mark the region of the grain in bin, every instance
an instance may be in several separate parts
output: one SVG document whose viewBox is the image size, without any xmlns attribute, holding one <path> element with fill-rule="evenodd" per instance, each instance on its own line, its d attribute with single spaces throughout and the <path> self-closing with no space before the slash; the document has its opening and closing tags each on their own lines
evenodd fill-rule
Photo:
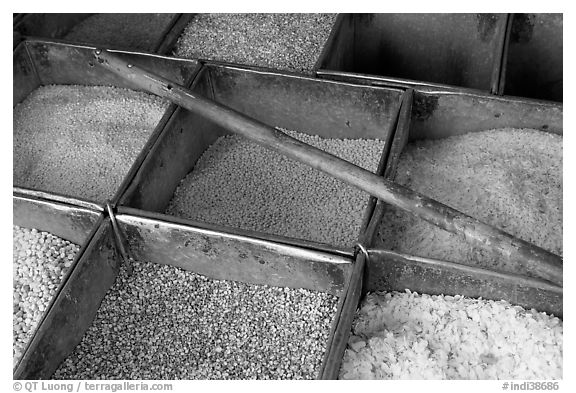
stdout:
<svg viewBox="0 0 576 393">
<path fill-rule="evenodd" d="M 53 356 L 41 359 L 31 356 L 28 371 L 31 375 L 68 379 L 306 379 L 317 378 L 321 371 L 331 332 L 337 322 L 339 300 L 350 277 L 350 260 L 327 253 L 301 249 L 183 225 L 120 212 L 116 217 L 134 258 L 129 274 L 118 257 L 108 253 L 113 247 L 110 221 L 106 222 L 95 235 L 94 243 L 99 244 L 86 252 L 73 273 L 78 276 L 96 275 L 89 291 L 69 280 L 63 290 L 68 295 L 59 298 L 33 352 L 42 348 Z M 66 338 L 65 351 L 55 345 L 53 339 L 58 330 L 63 330 Z"/>
<path fill-rule="evenodd" d="M 17 47 L 14 54 L 13 167 L 13 183 L 17 187 L 64 195 L 103 204 L 109 199 L 113 201 L 133 167 L 142 159 L 143 152 L 158 133 L 164 119 L 173 110 L 168 102 L 145 92 L 134 90 L 130 85 L 111 77 L 94 66 L 93 48 L 31 40 L 27 40 Z M 183 82 L 194 74 L 197 64 L 193 61 L 173 61 L 164 57 L 117 52 L 127 58 L 137 59 Z"/>
<path fill-rule="evenodd" d="M 265 14 L 254 13 L 250 14 L 198 14 L 194 16 L 178 40 L 173 53 L 179 57 L 207 59 L 297 72 L 307 74 L 311 74 L 329 36 L 336 18 L 336 14 Z"/>
<path fill-rule="evenodd" d="M 372 255 L 364 288 L 366 293 L 354 318 L 350 335 L 339 373 L 340 379 L 531 379 L 557 380 L 563 377 L 563 349 L 562 288 L 540 280 L 534 281 L 522 274 L 521 267 L 476 248 L 461 239 L 382 203 L 378 214 L 375 241 L 381 250 Z M 560 106 L 553 104 L 538 105 L 540 111 L 534 114 L 535 102 L 501 101 L 484 95 L 449 93 L 423 93 L 414 100 L 410 129 L 395 140 L 401 148 L 391 155 L 389 176 L 443 202 L 489 221 L 556 253 L 562 254 L 562 131 L 556 115 Z M 423 115 L 422 106 L 432 97 L 437 97 L 436 106 L 430 113 Z M 469 106 L 473 101 L 476 111 L 464 113 L 460 108 Z M 496 111 L 498 117 L 477 116 Z M 501 127 L 520 124 L 526 128 Z"/>
<path fill-rule="evenodd" d="M 24 194 L 15 193 L 13 200 L 13 351 L 14 367 L 18 363 L 36 332 L 42 319 L 47 313 L 65 278 L 77 261 L 81 245 L 87 242 L 91 232 L 97 224 L 100 215 L 88 209 L 71 204 L 43 199 Z"/>
<path fill-rule="evenodd" d="M 366 226 L 366 208 L 372 203 L 368 194 L 357 190 L 316 170 L 272 152 L 201 117 L 180 108 L 171 120 L 119 203 L 124 206 L 163 213 L 201 223 L 245 230 L 255 235 L 293 243 L 300 241 L 351 250 Z M 278 72 L 256 70 L 208 63 L 194 82 L 193 91 L 286 132 L 292 137 L 344 158 L 376 174 L 381 171 L 394 125 L 394 114 L 401 102 L 400 90 L 346 85 Z"/>
<path fill-rule="evenodd" d="M 110 13 L 86 14 L 28 13 L 21 16 L 18 21 L 14 23 L 14 30 L 21 35 L 42 38 L 65 40 L 72 43 L 93 45 L 103 47 L 154 53 L 160 50 L 166 39 L 181 17 L 181 14 L 165 13 Z"/>
<path fill-rule="evenodd" d="M 346 32 L 360 32 L 364 18 L 330 14 L 172 14 L 166 30 L 156 25 L 146 33 L 161 35 L 162 54 L 171 51 L 176 57 L 98 49 L 90 34 L 107 25 L 99 15 L 70 14 L 77 27 L 66 39 L 85 41 L 81 46 L 26 37 L 14 50 L 14 194 L 13 203 L 14 379 L 523 379 L 554 380 L 563 379 L 562 200 L 562 105 L 459 88 L 481 81 L 435 80 L 431 83 L 315 69 L 327 58 L 352 59 L 351 52 L 376 43 L 370 38 L 355 48 L 346 45 Z M 323 152 L 330 152 L 366 170 L 375 185 L 400 184 L 513 235 L 510 245 L 538 251 L 528 264 L 521 261 L 522 251 L 503 258 L 479 248 L 460 226 L 453 235 L 408 214 L 333 177 L 355 183 L 348 176 L 329 175 L 293 160 L 246 139 L 239 129 L 252 117 L 283 143 L 295 149 L 303 143 L 320 148 L 312 166 L 335 165 Z M 464 16 L 485 29 L 482 69 L 481 90 L 505 91 L 506 27 L 510 14 L 491 18 L 472 14 Z M 201 97 L 242 114 L 226 121 L 185 102 L 171 103 L 187 87 L 189 101 Z M 143 85 L 141 69 L 167 79 L 159 84 L 152 74 Z M 109 14 L 107 18 L 130 21 L 136 14 Z M 475 44 L 462 51 L 477 57 Z M 110 46 L 119 33 L 109 29 Z M 374 29 L 382 16 L 370 19 Z M 542 268 L 533 265 L 542 254 Z"/>
</svg>

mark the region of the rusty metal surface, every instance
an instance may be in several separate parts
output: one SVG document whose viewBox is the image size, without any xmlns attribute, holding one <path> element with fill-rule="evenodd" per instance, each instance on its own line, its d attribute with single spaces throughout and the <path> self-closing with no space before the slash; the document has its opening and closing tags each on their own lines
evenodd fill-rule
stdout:
<svg viewBox="0 0 576 393">
<path fill-rule="evenodd" d="M 504 94 L 556 101 L 563 101 L 563 14 L 513 14 L 506 67 Z"/>
<path fill-rule="evenodd" d="M 458 86 L 490 91 L 493 69 L 499 65 L 501 47 L 505 33 L 504 24 L 499 22 L 502 18 L 506 18 L 506 14 L 346 14 L 343 21 L 338 27 L 344 31 L 335 33 L 337 41 L 331 45 L 332 51 L 326 55 L 321 64 L 321 71 L 339 71 L 384 76 L 396 79 L 400 84 L 404 80 L 411 80 L 417 85 L 419 81 Z"/>
<path fill-rule="evenodd" d="M 562 288 L 541 280 L 487 270 L 449 262 L 417 257 L 385 250 L 370 250 L 370 262 L 367 266 L 367 279 L 364 292 L 383 291 L 403 291 L 407 289 L 427 294 L 462 295 L 474 298 L 480 297 L 493 300 L 505 300 L 513 304 L 542 311 L 562 317 L 563 313 L 563 293 Z"/>
<path fill-rule="evenodd" d="M 325 292 L 340 296 L 351 273 L 351 264 L 350 259 L 323 252 L 305 249 L 242 236 L 235 234 L 188 226 L 171 221 L 124 214 L 118 214 L 116 217 L 134 259 L 172 265 L 216 279 L 240 281 L 245 283 L 297 288 L 303 288 Z"/>
<path fill-rule="evenodd" d="M 281 73 L 219 65 L 211 63 L 200 71 L 192 87 L 193 91 L 239 111 L 267 124 L 331 138 L 378 138 L 390 142 L 402 94 L 400 90 L 356 86 Z M 230 134 L 226 130 L 201 117 L 183 109 L 178 109 L 120 201 L 120 205 L 157 212 L 164 211 L 181 179 L 191 171 L 199 157 L 220 136 Z M 270 240 L 321 249 L 325 246 L 318 243 L 304 242 L 289 238 L 270 236 Z M 367 211 L 373 208 L 374 200 L 367 198 Z M 366 214 L 362 226 L 362 231 L 366 228 L 369 214 Z M 382 159 L 378 175 L 382 172 L 385 163 Z M 340 245 L 330 245 L 337 253 Z"/>
<path fill-rule="evenodd" d="M 14 25 L 14 30 L 25 36 L 48 38 L 62 38 L 76 25 L 93 14 L 85 13 L 29 13 L 23 15 Z"/>
</svg>

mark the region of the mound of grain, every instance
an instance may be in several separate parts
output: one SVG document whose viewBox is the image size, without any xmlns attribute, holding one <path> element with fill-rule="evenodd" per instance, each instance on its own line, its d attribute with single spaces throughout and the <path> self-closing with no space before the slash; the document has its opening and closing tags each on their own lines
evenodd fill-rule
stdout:
<svg viewBox="0 0 576 393">
<path fill-rule="evenodd" d="M 204 152 L 193 170 L 180 183 L 166 211 L 167 214 L 207 222 L 290 237 L 343 246 L 351 246 L 357 241 L 365 208 L 369 195 L 313 169 L 260 146 L 240 136 L 231 135 L 220 138 Z M 376 172 L 384 145 L 383 141 L 375 140 L 327 139 L 291 131 L 285 131 L 291 136 L 361 166 L 370 171 Z"/>
<path fill-rule="evenodd" d="M 198 14 L 185 29 L 176 46 L 175 54 L 180 57 L 208 59 L 308 73 L 311 73 L 329 36 L 337 14 Z"/>
<path fill-rule="evenodd" d="M 405 294 L 398 292 L 369 294 L 363 302 L 354 322 L 352 332 L 340 371 L 340 379 L 562 379 L 563 333 L 563 322 L 558 318 L 510 304 L 504 301 L 493 301 L 466 298 L 459 296 L 440 296 L 418 295 L 407 290 Z"/>
<path fill-rule="evenodd" d="M 175 14 L 163 13 L 149 14 L 143 13 L 121 14 L 123 13 L 94 14 L 72 28 L 64 38 L 71 41 L 86 43 L 107 47 L 111 47 L 151 52 L 157 48 L 155 48 L 161 41 L 166 30 Z"/>
<path fill-rule="evenodd" d="M 132 276 L 126 276 L 124 268 L 104 299 L 91 326 L 76 349 L 60 366 L 53 377 L 57 379 L 316 379 L 323 357 L 332 321 L 336 313 L 337 298 L 328 294 L 301 289 L 294 289 L 245 284 L 238 282 L 214 280 L 172 266 L 135 262 Z"/>
<path fill-rule="evenodd" d="M 21 357 L 26 346 L 33 334 L 49 303 L 55 294 L 63 279 L 70 268 L 79 250 L 79 246 L 47 232 L 40 232 L 35 229 L 30 229 L 13 226 L 13 360 L 15 365 Z"/>
<path fill-rule="evenodd" d="M 562 136 L 528 129 L 499 129 L 465 134 L 440 140 L 423 140 L 407 145 L 399 161 L 396 182 L 404 185 L 513 235 L 562 256 Z M 524 269 L 506 260 L 489 255 L 484 251 L 471 247 L 460 237 L 445 231 L 392 207 L 388 207 L 378 230 L 378 247 L 385 248 L 420 256 L 476 265 L 494 269 L 526 274 Z"/>
<path fill-rule="evenodd" d="M 13 109 L 13 179 L 14 185 L 59 193 L 101 202 L 113 197 L 118 188 L 168 106 L 166 102 L 157 97 L 140 92 L 113 87 L 75 86 L 54 85 L 39 87 Z"/>
</svg>

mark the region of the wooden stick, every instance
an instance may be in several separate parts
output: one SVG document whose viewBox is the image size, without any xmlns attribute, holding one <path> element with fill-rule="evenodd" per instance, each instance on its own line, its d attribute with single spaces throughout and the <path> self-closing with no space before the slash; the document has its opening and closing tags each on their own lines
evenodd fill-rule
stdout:
<svg viewBox="0 0 576 393">
<path fill-rule="evenodd" d="M 97 63 L 142 89 L 168 99 L 182 107 L 206 118 L 226 129 L 244 136 L 264 146 L 288 157 L 308 165 L 340 180 L 356 187 L 390 204 L 408 212 L 447 231 L 464 236 L 468 242 L 510 259 L 519 261 L 530 275 L 541 278 L 562 286 L 562 258 L 532 244 L 516 238 L 500 230 L 407 188 L 387 180 L 349 162 L 293 138 L 276 129 L 227 107 L 205 98 L 175 83 L 127 62 L 107 51 L 95 50 Z"/>
</svg>

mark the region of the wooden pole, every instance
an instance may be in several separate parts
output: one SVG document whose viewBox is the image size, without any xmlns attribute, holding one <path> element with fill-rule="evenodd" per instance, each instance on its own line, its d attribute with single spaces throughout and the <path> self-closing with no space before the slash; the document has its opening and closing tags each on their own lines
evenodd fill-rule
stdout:
<svg viewBox="0 0 576 393">
<path fill-rule="evenodd" d="M 530 275 L 541 278 L 562 286 L 562 258 L 532 244 L 516 238 L 500 230 L 407 188 L 387 180 L 349 162 L 293 138 L 276 129 L 227 107 L 205 98 L 175 83 L 127 62 L 110 52 L 98 49 L 94 52 L 97 63 L 130 82 L 137 87 L 165 98 L 192 112 L 199 114 L 226 129 L 244 136 L 264 146 L 288 157 L 308 165 L 344 182 L 354 186 L 390 204 L 395 206 L 450 232 L 464 236 L 468 242 L 498 254 L 506 258 L 519 261 Z"/>
</svg>

